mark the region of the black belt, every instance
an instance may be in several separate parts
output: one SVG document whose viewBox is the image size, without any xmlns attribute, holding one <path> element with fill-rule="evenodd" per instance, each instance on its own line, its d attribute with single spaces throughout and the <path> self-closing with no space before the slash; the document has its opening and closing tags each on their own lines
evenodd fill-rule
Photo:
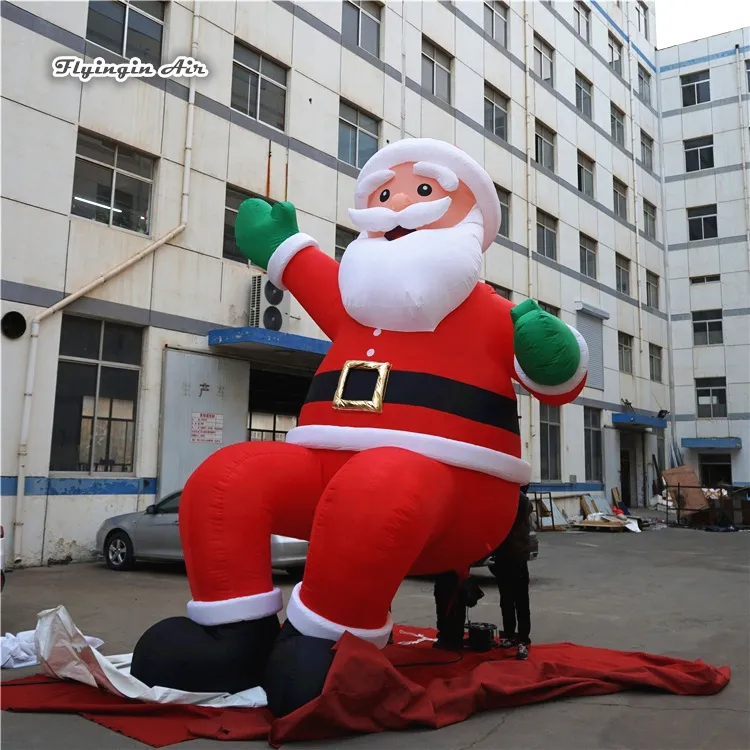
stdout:
<svg viewBox="0 0 750 750">
<path fill-rule="evenodd" d="M 320 373 L 314 376 L 305 403 L 320 402 L 330 402 L 336 408 L 372 412 L 380 412 L 384 403 L 423 407 L 458 416 L 520 435 L 516 399 L 512 398 L 478 387 L 432 374 L 406 371 L 390 371 L 390 365 L 356 361 L 347 363 L 343 370 Z"/>
</svg>

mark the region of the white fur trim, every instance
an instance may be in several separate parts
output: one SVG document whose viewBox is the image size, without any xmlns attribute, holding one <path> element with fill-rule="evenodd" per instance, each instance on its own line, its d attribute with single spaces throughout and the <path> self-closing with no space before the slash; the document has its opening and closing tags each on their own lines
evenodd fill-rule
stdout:
<svg viewBox="0 0 750 750">
<path fill-rule="evenodd" d="M 366 178 L 358 180 L 355 191 L 355 197 L 364 199 L 365 204 L 373 192 L 395 176 L 395 172 L 388 170 L 381 170 L 368 175 Z"/>
<path fill-rule="evenodd" d="M 480 472 L 523 485 L 531 480 L 531 466 L 522 459 L 484 447 L 433 435 L 398 430 L 328 425 L 306 425 L 294 428 L 287 433 L 286 442 L 312 448 L 339 450 L 361 451 L 381 447 L 403 448 L 451 466 Z"/>
<path fill-rule="evenodd" d="M 446 142 L 425 138 L 407 138 L 390 144 L 375 153 L 368 161 L 360 172 L 358 183 L 364 185 L 367 178 L 376 173 L 404 163 L 425 161 L 448 168 L 471 189 L 483 215 L 483 250 L 491 246 L 499 230 L 501 217 L 501 209 L 494 183 L 486 171 L 471 157 L 465 152 Z M 368 195 L 364 196 L 358 190 L 355 196 L 355 208 L 366 208 Z"/>
<path fill-rule="evenodd" d="M 300 594 L 301 582 L 294 587 L 288 604 L 286 613 L 293 626 L 304 635 L 329 640 L 338 641 L 346 631 L 359 638 L 372 643 L 380 649 L 384 648 L 387 644 L 393 625 L 390 613 L 384 626 L 376 629 L 366 629 L 343 626 L 333 622 L 312 611 L 301 601 Z"/>
<path fill-rule="evenodd" d="M 416 163 L 413 169 L 413 173 L 418 176 L 422 176 L 434 179 L 438 182 L 443 189 L 449 192 L 455 191 L 458 187 L 459 181 L 455 173 L 449 168 L 430 162 L 422 161 Z"/>
<path fill-rule="evenodd" d="M 572 377 L 563 383 L 553 386 L 543 385 L 536 383 L 524 373 L 517 359 L 514 356 L 514 365 L 517 377 L 522 384 L 529 389 L 537 393 L 545 395 L 561 395 L 573 391 L 581 382 L 587 373 L 589 360 L 589 351 L 585 340 L 579 332 L 569 324 L 568 326 L 575 335 L 579 346 L 580 358 L 578 368 Z"/>
<path fill-rule="evenodd" d="M 316 240 L 306 234 L 298 232 L 297 234 L 291 236 L 281 243 L 272 255 L 268 264 L 267 272 L 269 280 L 278 288 L 282 290 L 288 289 L 283 284 L 283 274 L 286 267 L 291 260 L 300 250 L 310 246 L 318 248 L 319 246 Z"/>
<path fill-rule="evenodd" d="M 257 620 L 277 613 L 284 607 L 280 588 L 273 588 L 271 591 L 249 596 L 235 598 L 219 601 L 206 602 L 190 600 L 187 605 L 187 617 L 201 626 L 212 626 L 247 620 Z"/>
</svg>

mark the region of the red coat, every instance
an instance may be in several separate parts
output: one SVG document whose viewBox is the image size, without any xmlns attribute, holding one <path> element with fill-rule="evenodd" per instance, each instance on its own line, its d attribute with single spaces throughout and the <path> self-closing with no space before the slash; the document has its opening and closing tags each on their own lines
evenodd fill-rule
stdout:
<svg viewBox="0 0 750 750">
<path fill-rule="evenodd" d="M 440 323 L 434 332 L 403 333 L 364 327 L 348 315 L 342 302 L 338 284 L 338 262 L 315 247 L 304 247 L 291 258 L 283 271 L 282 281 L 333 343 L 318 370 L 299 418 L 299 426 L 288 433 L 287 442 L 314 448 L 357 450 L 386 446 L 406 448 L 449 464 L 483 472 L 525 485 L 530 479 L 530 466 L 521 459 L 520 431 L 512 379 L 518 380 L 514 367 L 512 303 L 494 292 L 489 285 L 479 282 L 466 300 Z M 334 398 L 342 367 L 350 360 L 390 364 L 381 411 L 334 408 Z M 376 373 L 350 375 L 342 396 L 356 400 L 373 399 Z M 562 404 L 573 400 L 584 387 L 585 377 L 565 393 L 549 396 L 530 391 L 546 404 Z"/>
</svg>

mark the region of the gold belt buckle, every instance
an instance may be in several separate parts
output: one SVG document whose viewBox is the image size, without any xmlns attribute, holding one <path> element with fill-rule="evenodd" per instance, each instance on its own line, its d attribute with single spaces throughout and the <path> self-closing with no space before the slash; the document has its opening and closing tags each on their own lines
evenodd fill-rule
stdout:
<svg viewBox="0 0 750 750">
<path fill-rule="evenodd" d="M 333 408 L 340 410 L 349 410 L 380 413 L 382 412 L 384 397 L 389 374 L 392 364 L 367 361 L 347 360 L 341 371 L 333 401 Z M 353 370 L 377 371 L 378 375 L 372 398 L 368 400 L 351 400 L 343 398 L 344 391 L 349 374 Z"/>
</svg>

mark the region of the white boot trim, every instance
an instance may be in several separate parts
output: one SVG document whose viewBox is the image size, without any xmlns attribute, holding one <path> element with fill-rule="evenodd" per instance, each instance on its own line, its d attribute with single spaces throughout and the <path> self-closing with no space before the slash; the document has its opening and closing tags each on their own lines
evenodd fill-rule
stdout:
<svg viewBox="0 0 750 750">
<path fill-rule="evenodd" d="M 295 586 L 288 604 L 286 613 L 293 626 L 303 635 L 336 641 L 340 639 L 345 632 L 349 632 L 354 636 L 372 643 L 380 649 L 384 648 L 387 644 L 393 625 L 390 613 L 384 626 L 376 629 L 367 629 L 347 627 L 333 622 L 315 613 L 302 602 L 299 593 L 302 583 Z"/>
<path fill-rule="evenodd" d="M 191 600 L 187 605 L 187 617 L 201 626 L 210 626 L 225 624 L 247 620 L 257 620 L 277 613 L 284 607 L 280 588 L 274 588 L 270 591 L 254 595 L 217 601 L 207 602 Z"/>
</svg>

